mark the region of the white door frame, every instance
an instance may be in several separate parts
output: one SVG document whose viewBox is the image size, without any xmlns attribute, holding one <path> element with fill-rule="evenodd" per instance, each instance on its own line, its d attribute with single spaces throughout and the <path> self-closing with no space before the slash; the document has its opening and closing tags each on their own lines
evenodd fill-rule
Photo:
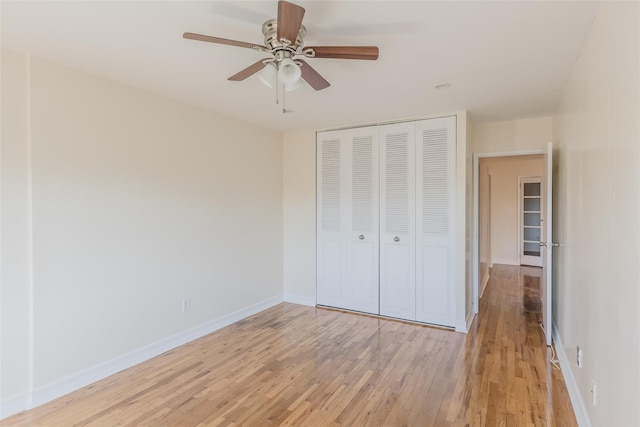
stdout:
<svg viewBox="0 0 640 427">
<path fill-rule="evenodd" d="M 499 152 L 477 153 L 473 153 L 473 225 L 472 229 L 473 233 L 472 244 L 472 284 L 473 296 L 472 295 L 474 315 L 479 312 L 479 293 L 480 289 L 479 266 L 479 230 L 480 226 L 479 221 L 479 162 L 481 158 L 521 156 L 528 155 L 543 155 L 547 153 L 546 149 L 528 150 Z"/>
</svg>

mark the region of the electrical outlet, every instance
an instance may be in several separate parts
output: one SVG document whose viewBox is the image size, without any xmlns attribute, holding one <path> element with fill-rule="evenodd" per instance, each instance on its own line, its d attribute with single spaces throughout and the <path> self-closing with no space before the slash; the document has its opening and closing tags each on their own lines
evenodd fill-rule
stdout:
<svg viewBox="0 0 640 427">
<path fill-rule="evenodd" d="M 191 307 L 190 298 L 184 298 L 182 301 L 182 312 L 186 312 L 191 310 Z"/>
<path fill-rule="evenodd" d="M 591 379 L 591 389 L 590 391 L 592 399 L 592 404 L 595 406 L 597 403 L 597 386 L 595 380 Z"/>
<path fill-rule="evenodd" d="M 580 346 L 577 346 L 576 357 L 577 366 L 581 368 L 582 366 L 582 350 Z"/>
</svg>

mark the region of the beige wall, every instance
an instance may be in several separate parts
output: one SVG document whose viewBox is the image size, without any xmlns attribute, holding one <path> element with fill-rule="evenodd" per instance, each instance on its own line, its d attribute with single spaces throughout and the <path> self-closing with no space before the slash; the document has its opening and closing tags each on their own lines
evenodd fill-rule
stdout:
<svg viewBox="0 0 640 427">
<path fill-rule="evenodd" d="M 284 231 L 284 281 L 285 299 L 288 301 L 312 305 L 316 304 L 316 136 L 315 131 L 285 133 L 283 140 L 283 197 Z"/>
<path fill-rule="evenodd" d="M 554 253 L 558 267 L 555 274 L 554 311 L 558 335 L 571 367 L 563 372 L 576 386 L 584 407 L 573 404 L 578 412 L 585 410 L 594 426 L 640 426 L 640 243 L 640 65 L 640 2 L 602 2 L 584 46 L 565 88 L 554 119 L 554 138 L 558 143 L 556 167 L 558 171 L 554 220 L 555 238 L 562 245 Z M 597 405 L 592 405 L 590 391 L 592 379 L 597 383 Z M 577 345 L 583 349 L 583 368 L 575 365 Z"/>
<path fill-rule="evenodd" d="M 544 176 L 544 160 L 542 155 L 528 155 L 523 156 L 480 158 L 480 182 L 481 196 L 491 196 L 488 207 L 485 199 L 480 199 L 480 206 L 485 208 L 485 215 L 481 215 L 480 230 L 491 230 L 488 237 L 485 232 L 480 234 L 480 249 L 490 250 L 489 255 L 480 251 L 481 269 L 480 279 L 484 279 L 486 272 L 486 263 L 520 265 L 518 243 L 520 230 L 519 225 L 519 177 Z M 488 188 L 489 174 L 491 178 L 491 189 Z M 489 225 L 487 221 L 489 211 L 491 216 Z"/>
<path fill-rule="evenodd" d="M 48 386 L 77 373 L 246 307 L 283 296 L 282 135 L 35 58 L 30 58 L 2 50 L 2 116 L 2 166 L 3 268 L 13 256 L 11 271 L 2 271 L 2 399 Z M 191 310 L 183 314 L 181 300 L 191 298 Z M 28 342 L 32 325 L 33 348 Z M 6 227 L 15 225 L 12 233 L 5 233 Z"/>
<path fill-rule="evenodd" d="M 0 285 L 0 397 L 4 399 L 8 396 L 17 395 L 30 387 L 32 378 L 32 319 L 31 250 L 32 240 L 31 235 L 30 154 L 28 93 L 29 89 L 28 73 L 29 62 L 27 57 L 3 50 L 1 76 L 2 101 L 0 161 L 1 184 L 0 191 L 1 200 L 0 209 L 0 248 L 1 252 Z"/>
<path fill-rule="evenodd" d="M 474 123 L 472 136 L 473 144 L 473 150 L 474 154 L 491 153 L 517 152 L 519 151 L 546 151 L 548 142 L 552 139 L 552 117 L 534 118 L 507 121 Z"/>
</svg>

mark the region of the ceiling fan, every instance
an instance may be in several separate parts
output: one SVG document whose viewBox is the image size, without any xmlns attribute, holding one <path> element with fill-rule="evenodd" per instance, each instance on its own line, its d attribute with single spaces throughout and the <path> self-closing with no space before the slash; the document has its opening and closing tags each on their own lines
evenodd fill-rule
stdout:
<svg viewBox="0 0 640 427">
<path fill-rule="evenodd" d="M 264 36 L 264 45 L 250 43 L 187 32 L 183 34 L 183 38 L 253 49 L 257 51 L 269 53 L 273 56 L 262 59 L 228 78 L 232 81 L 241 81 L 259 72 L 259 76 L 268 86 L 272 86 L 271 81 L 276 78 L 282 83 L 287 91 L 292 90 L 301 85 L 300 78 L 316 90 L 322 90 L 331 85 L 314 69 L 300 57 L 311 58 L 321 58 L 377 60 L 379 51 L 377 46 L 304 46 L 304 40 L 306 30 L 302 22 L 306 10 L 302 7 L 283 0 L 279 0 L 278 5 L 277 19 L 267 20 L 262 26 L 262 32 Z"/>
</svg>

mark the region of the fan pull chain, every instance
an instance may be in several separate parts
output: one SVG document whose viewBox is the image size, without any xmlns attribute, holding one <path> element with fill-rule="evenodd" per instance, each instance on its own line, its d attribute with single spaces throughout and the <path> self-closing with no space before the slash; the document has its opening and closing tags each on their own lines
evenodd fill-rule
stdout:
<svg viewBox="0 0 640 427">
<path fill-rule="evenodd" d="M 283 83 L 282 88 L 282 101 L 283 99 L 282 107 L 283 105 L 282 112 L 283 114 L 286 113 L 286 99 L 285 95 L 286 93 L 285 86 Z"/>
<path fill-rule="evenodd" d="M 276 103 L 278 106 L 279 102 L 279 80 L 278 73 L 276 73 L 276 81 L 274 87 L 275 85 L 276 95 Z"/>
<path fill-rule="evenodd" d="M 286 91 L 284 83 L 280 85 L 279 81 L 279 77 L 277 73 L 276 74 L 276 82 L 275 86 L 276 92 L 276 104 L 279 104 L 279 93 L 280 95 L 279 87 L 281 86 L 282 88 L 282 112 L 283 114 L 287 112 L 286 109 L 286 100 L 285 93 Z"/>
</svg>

